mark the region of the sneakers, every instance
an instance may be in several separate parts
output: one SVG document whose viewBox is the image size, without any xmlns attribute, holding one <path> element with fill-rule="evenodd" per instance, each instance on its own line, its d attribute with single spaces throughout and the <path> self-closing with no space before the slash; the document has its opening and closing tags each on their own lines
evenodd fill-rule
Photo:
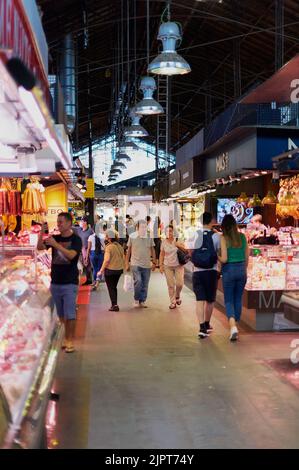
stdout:
<svg viewBox="0 0 299 470">
<path fill-rule="evenodd" d="M 231 328 L 230 335 L 230 341 L 236 341 L 238 338 L 238 330 L 236 326 L 234 326 Z"/>
<path fill-rule="evenodd" d="M 213 327 L 211 326 L 209 322 L 205 322 L 205 327 L 207 331 L 207 332 L 211 332 L 213 331 Z"/>
<path fill-rule="evenodd" d="M 119 309 L 119 306 L 117 305 L 113 305 L 115 306 L 111 306 L 109 309 L 109 311 L 117 311 L 118 313 Z"/>
<path fill-rule="evenodd" d="M 199 338 L 202 339 L 203 339 L 209 336 L 209 335 L 206 328 L 205 323 L 201 323 L 200 325 L 200 329 L 198 335 Z"/>
<path fill-rule="evenodd" d="M 134 300 L 133 307 L 135 308 L 139 308 L 140 306 L 140 304 L 138 300 Z"/>
<path fill-rule="evenodd" d="M 143 308 L 148 308 L 148 306 L 144 303 L 146 302 L 141 302 L 140 301 L 139 306 Z"/>
</svg>

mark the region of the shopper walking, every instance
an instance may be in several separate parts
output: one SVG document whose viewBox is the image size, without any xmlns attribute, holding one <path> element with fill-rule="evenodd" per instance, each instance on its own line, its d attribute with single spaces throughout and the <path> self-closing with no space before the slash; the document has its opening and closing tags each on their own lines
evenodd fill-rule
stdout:
<svg viewBox="0 0 299 470">
<path fill-rule="evenodd" d="M 161 220 L 159 216 L 158 215 L 155 219 L 153 227 L 154 237 L 155 250 L 157 262 L 159 263 L 160 258 L 161 246 Z M 156 266 L 159 267 L 159 265 Z"/>
<path fill-rule="evenodd" d="M 160 257 L 160 272 L 165 274 L 168 287 L 170 302 L 169 308 L 174 309 L 177 305 L 181 305 L 180 295 L 184 284 L 184 266 L 179 264 L 178 254 L 178 248 L 186 252 L 185 247 L 182 243 L 177 242 L 174 236 L 174 230 L 172 226 L 168 226 L 166 229 L 166 239 L 162 241 Z"/>
<path fill-rule="evenodd" d="M 80 222 L 80 227 L 76 229 L 75 233 L 81 238 L 82 242 L 82 263 L 84 268 L 84 272 L 86 276 L 86 280 L 83 285 L 84 286 L 93 284 L 92 275 L 92 266 L 90 258 L 88 254 L 88 240 L 90 236 L 94 233 L 92 229 L 88 223 L 88 217 L 84 216 Z"/>
<path fill-rule="evenodd" d="M 100 232 L 97 236 L 95 232 L 89 236 L 88 240 L 87 257 L 90 258 L 93 269 L 93 283 L 92 285 L 95 290 L 97 289 L 99 281 L 103 279 L 97 277 L 97 273 L 101 268 L 104 258 L 105 244 L 105 235 Z"/>
<path fill-rule="evenodd" d="M 51 278 L 51 291 L 56 307 L 58 316 L 65 326 L 65 339 L 64 346 L 66 352 L 70 353 L 74 351 L 74 346 L 73 342 L 75 333 L 76 313 L 76 302 L 78 290 L 79 278 L 79 272 L 77 266 L 79 257 L 82 247 L 82 240 L 72 231 L 72 218 L 70 214 L 66 212 L 59 214 L 57 221 L 58 228 L 60 235 L 54 235 L 44 239 L 47 227 L 44 225 L 40 234 L 37 247 L 40 251 L 51 247 L 52 251 Z"/>
<path fill-rule="evenodd" d="M 222 280 L 223 284 L 226 313 L 229 321 L 230 329 L 230 340 L 234 341 L 238 339 L 238 331 L 237 324 L 240 320 L 242 311 L 242 298 L 247 279 L 248 253 L 248 245 L 245 235 L 239 232 L 236 221 L 231 214 L 224 216 L 221 227 L 223 232 L 221 239 L 221 253 L 218 257 L 222 264 Z"/>
<path fill-rule="evenodd" d="M 147 298 L 149 281 L 150 280 L 151 268 L 154 272 L 156 265 L 156 258 L 153 239 L 149 235 L 147 232 L 147 224 L 145 220 L 140 220 L 137 224 L 137 231 L 130 235 L 128 242 L 128 248 L 126 256 L 126 270 L 129 271 L 131 261 L 131 267 L 133 275 L 134 285 L 134 307 L 148 307 L 145 303 Z M 153 261 L 151 263 L 151 256 Z"/>
<path fill-rule="evenodd" d="M 186 245 L 189 249 L 189 254 L 194 265 L 194 269 L 192 277 L 193 290 L 196 297 L 196 312 L 199 324 L 199 330 L 198 337 L 201 339 L 208 337 L 212 329 L 210 323 L 215 301 L 218 281 L 217 260 L 217 253 L 220 249 L 220 235 L 212 232 L 213 222 L 213 217 L 211 213 L 205 211 L 201 218 L 202 227 L 196 232 L 193 240 L 187 240 Z"/>
<path fill-rule="evenodd" d="M 107 244 L 105 250 L 104 260 L 101 268 L 99 272 L 98 271 L 98 276 L 102 276 L 105 275 L 105 279 L 109 294 L 111 302 L 111 306 L 108 311 L 119 311 L 118 300 L 117 286 L 120 278 L 123 272 L 124 266 L 124 251 L 122 246 L 118 242 L 118 235 L 116 231 L 112 229 L 108 229 L 106 233 L 106 238 Z"/>
</svg>

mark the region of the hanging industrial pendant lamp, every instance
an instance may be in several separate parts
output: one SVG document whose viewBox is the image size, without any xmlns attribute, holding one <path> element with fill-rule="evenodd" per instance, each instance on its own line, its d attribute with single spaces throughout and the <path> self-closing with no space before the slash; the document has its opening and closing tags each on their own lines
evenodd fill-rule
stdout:
<svg viewBox="0 0 299 470">
<path fill-rule="evenodd" d="M 149 135 L 145 128 L 142 126 L 140 124 L 141 115 L 136 114 L 135 109 L 136 108 L 132 108 L 130 112 L 131 126 L 126 127 L 124 130 L 124 136 L 127 137 L 136 137 L 134 138 L 142 137 L 146 137 Z"/>
<path fill-rule="evenodd" d="M 190 65 L 176 51 L 176 43 L 182 39 L 182 35 L 178 24 L 174 22 L 168 21 L 161 24 L 159 29 L 158 40 L 162 40 L 163 52 L 156 57 L 148 66 L 148 72 L 150 73 L 164 75 L 180 75 L 189 73 L 191 69 Z"/>
<path fill-rule="evenodd" d="M 115 160 L 112 165 L 111 168 L 111 169 L 120 168 L 125 169 L 127 168 L 125 164 L 120 161 Z"/>
<path fill-rule="evenodd" d="M 153 94 L 157 87 L 154 78 L 146 76 L 141 79 L 140 88 L 144 96 L 143 100 L 136 104 L 135 109 L 135 113 L 141 115 L 153 115 L 160 114 L 164 113 L 163 107 L 155 100 L 153 98 Z"/>
<path fill-rule="evenodd" d="M 126 153 L 129 152 L 137 152 L 139 149 L 138 145 L 134 143 L 134 142 L 130 140 L 127 140 L 120 143 L 120 152 Z"/>
<path fill-rule="evenodd" d="M 122 161 L 120 160 L 127 161 L 131 161 L 131 157 L 124 152 L 120 151 L 116 154 L 116 161 Z"/>
<path fill-rule="evenodd" d="M 122 173 L 122 170 L 121 169 L 115 168 L 116 169 L 111 169 L 110 171 L 110 175 L 118 175 Z"/>
</svg>

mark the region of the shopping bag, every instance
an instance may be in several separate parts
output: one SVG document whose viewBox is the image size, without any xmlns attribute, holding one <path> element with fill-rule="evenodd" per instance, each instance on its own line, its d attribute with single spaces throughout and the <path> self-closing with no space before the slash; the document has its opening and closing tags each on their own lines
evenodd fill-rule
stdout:
<svg viewBox="0 0 299 470">
<path fill-rule="evenodd" d="M 125 292 L 128 292 L 133 290 L 134 289 L 134 285 L 132 276 L 128 274 L 125 274 L 124 277 L 124 283 L 123 288 Z"/>
</svg>

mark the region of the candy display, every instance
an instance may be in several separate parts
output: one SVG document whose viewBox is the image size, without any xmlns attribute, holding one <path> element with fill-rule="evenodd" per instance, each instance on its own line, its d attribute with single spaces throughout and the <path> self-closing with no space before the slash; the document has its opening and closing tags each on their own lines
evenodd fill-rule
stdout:
<svg viewBox="0 0 299 470">
<path fill-rule="evenodd" d="M 248 270 L 248 278 L 246 288 L 248 290 L 294 290 L 299 288 L 299 247 L 284 247 L 279 245 L 277 246 L 260 246 L 250 247 Z"/>
<path fill-rule="evenodd" d="M 45 189 L 43 185 L 39 181 L 39 177 L 30 177 L 30 183 L 27 184 L 26 188 L 22 197 L 22 206 L 23 210 L 22 223 L 22 230 L 30 229 L 32 221 L 42 223 L 47 210 L 45 195 Z"/>
<path fill-rule="evenodd" d="M 16 216 L 22 214 L 21 203 L 20 181 L 16 178 L 8 179 L 10 178 L 0 178 L 0 215 Z"/>
</svg>

